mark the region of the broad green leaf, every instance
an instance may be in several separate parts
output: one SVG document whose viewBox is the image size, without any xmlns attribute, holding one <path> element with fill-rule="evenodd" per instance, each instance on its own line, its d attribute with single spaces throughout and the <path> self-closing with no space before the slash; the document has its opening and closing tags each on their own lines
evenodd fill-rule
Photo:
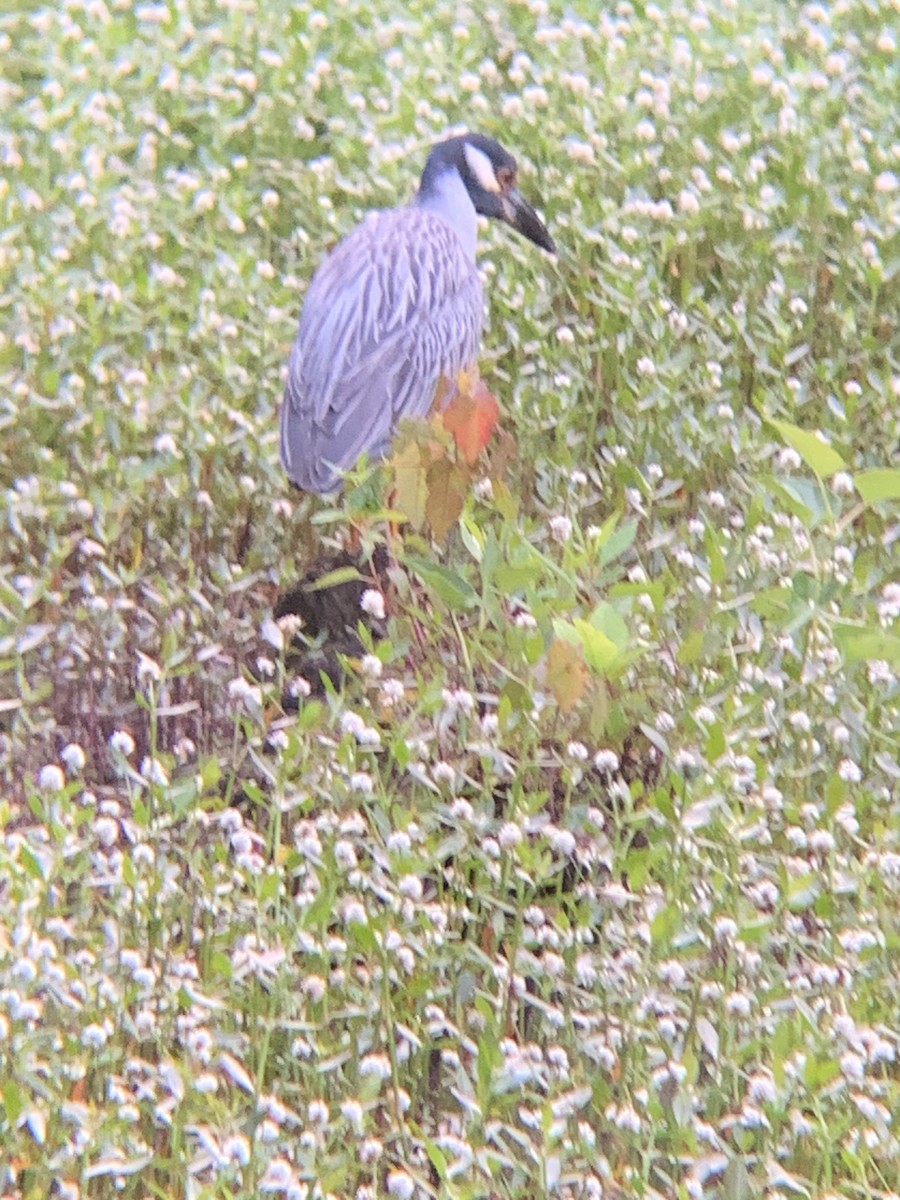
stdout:
<svg viewBox="0 0 900 1200">
<path fill-rule="evenodd" d="M 420 445 L 414 442 L 410 442 L 396 452 L 393 458 L 395 485 L 395 505 L 403 514 L 413 529 L 420 531 L 425 524 L 426 503 L 428 498 L 427 471 L 428 462 Z"/>
<path fill-rule="evenodd" d="M 621 654 L 620 648 L 601 630 L 594 627 L 591 622 L 577 617 L 574 621 L 574 626 L 580 637 L 585 659 L 589 667 L 603 675 L 615 662 Z"/>
<path fill-rule="evenodd" d="M 471 584 L 463 577 L 449 568 L 442 565 L 414 555 L 407 555 L 404 559 L 405 564 L 419 576 L 451 609 L 462 610 L 472 607 L 478 600 L 477 594 Z"/>
<path fill-rule="evenodd" d="M 602 602 L 595 607 L 590 618 L 590 623 L 593 628 L 605 634 L 618 648 L 623 649 L 629 644 L 630 637 L 628 628 L 624 619 L 619 611 L 612 605 L 606 602 Z"/>
<path fill-rule="evenodd" d="M 637 522 L 632 520 L 614 530 L 600 550 L 599 562 L 601 566 L 606 566 L 626 552 L 635 539 L 638 527 Z"/>
<path fill-rule="evenodd" d="M 882 468 L 875 468 L 854 474 L 854 484 L 865 502 L 869 504 L 887 500 L 895 500 L 900 499 L 900 469 Z"/>
<path fill-rule="evenodd" d="M 543 565 L 538 555 L 520 561 L 502 564 L 497 566 L 494 577 L 498 588 L 505 594 L 513 593 L 525 587 L 539 578 L 543 570 Z"/>
<path fill-rule="evenodd" d="M 829 513 L 828 501 L 818 480 L 796 478 L 792 479 L 773 479 L 769 480 L 772 490 L 779 494 L 789 511 L 801 521 L 808 530 L 814 529 Z"/>
<path fill-rule="evenodd" d="M 845 468 L 845 462 L 839 453 L 813 433 L 786 421 L 769 418 L 769 422 L 777 431 L 785 442 L 796 450 L 815 474 L 823 478 L 828 477 Z"/>
<path fill-rule="evenodd" d="M 846 625 L 835 625 L 834 630 L 835 641 L 845 660 L 849 662 L 884 660 L 892 664 L 900 664 L 900 637 L 886 632 L 876 627 L 862 627 Z"/>
<path fill-rule="evenodd" d="M 577 647 L 581 647 L 581 638 L 579 632 L 574 625 L 558 618 L 553 620 L 553 627 L 554 633 L 558 639 L 569 645 Z"/>
</svg>

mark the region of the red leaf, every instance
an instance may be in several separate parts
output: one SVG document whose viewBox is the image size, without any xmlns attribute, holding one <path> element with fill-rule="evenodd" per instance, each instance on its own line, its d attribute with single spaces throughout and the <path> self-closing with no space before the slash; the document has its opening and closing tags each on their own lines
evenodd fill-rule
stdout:
<svg viewBox="0 0 900 1200">
<path fill-rule="evenodd" d="M 467 464 L 472 465 L 488 444 L 501 415 L 499 403 L 479 379 L 470 391 L 458 391 L 442 414 L 444 426 L 452 436 L 459 452 Z"/>
</svg>

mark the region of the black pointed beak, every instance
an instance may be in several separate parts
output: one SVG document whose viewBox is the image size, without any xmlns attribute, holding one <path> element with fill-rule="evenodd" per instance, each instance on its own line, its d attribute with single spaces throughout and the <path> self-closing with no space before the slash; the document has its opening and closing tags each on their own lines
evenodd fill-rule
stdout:
<svg viewBox="0 0 900 1200">
<path fill-rule="evenodd" d="M 513 228 L 550 254 L 556 254 L 556 248 L 551 235 L 534 210 L 517 189 L 513 188 L 501 197 L 502 219 Z"/>
</svg>

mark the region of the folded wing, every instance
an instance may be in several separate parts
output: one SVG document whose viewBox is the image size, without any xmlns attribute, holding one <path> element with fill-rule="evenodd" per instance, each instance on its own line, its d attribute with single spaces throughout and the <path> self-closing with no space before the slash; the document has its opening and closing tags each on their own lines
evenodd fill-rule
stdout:
<svg viewBox="0 0 900 1200">
<path fill-rule="evenodd" d="M 282 414 L 282 457 L 290 478 L 307 490 L 323 494 L 338 486 L 341 472 L 353 466 L 364 452 L 375 458 L 387 453 L 397 421 L 404 417 L 424 417 L 431 409 L 440 376 L 454 377 L 477 360 L 483 321 L 482 290 L 476 268 L 453 229 L 433 213 L 409 208 L 372 214 L 321 265 L 310 286 L 290 360 Z"/>
</svg>

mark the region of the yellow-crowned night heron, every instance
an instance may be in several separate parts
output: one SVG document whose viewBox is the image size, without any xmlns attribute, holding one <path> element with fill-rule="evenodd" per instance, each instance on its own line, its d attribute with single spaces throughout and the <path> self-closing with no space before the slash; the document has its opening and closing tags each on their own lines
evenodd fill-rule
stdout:
<svg viewBox="0 0 900 1200">
<path fill-rule="evenodd" d="M 398 420 L 404 417 L 422 418 L 431 410 L 441 376 L 453 382 L 477 361 L 483 324 L 483 293 L 475 261 L 477 213 L 502 220 L 550 253 L 556 251 L 549 232 L 516 188 L 516 160 L 492 138 L 471 133 L 444 140 L 431 149 L 414 202 L 408 207 L 371 213 L 319 267 L 310 286 L 290 359 L 281 422 L 281 454 L 289 477 L 304 489 L 322 494 L 336 490 L 343 472 L 353 466 L 364 452 L 377 459 L 387 452 Z"/>
</svg>

